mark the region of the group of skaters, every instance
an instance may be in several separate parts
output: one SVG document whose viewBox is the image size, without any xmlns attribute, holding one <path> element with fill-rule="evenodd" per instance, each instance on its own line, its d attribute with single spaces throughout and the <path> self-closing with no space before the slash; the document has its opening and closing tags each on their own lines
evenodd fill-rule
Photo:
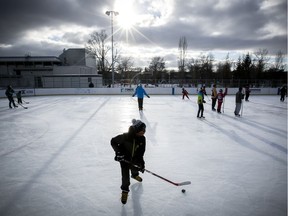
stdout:
<svg viewBox="0 0 288 216">
<path fill-rule="evenodd" d="M 212 111 L 217 111 L 217 113 L 221 114 L 222 105 L 228 92 L 227 88 L 223 91 L 222 87 L 217 93 L 216 84 L 214 84 L 212 90 L 211 95 L 212 107 Z M 235 116 L 240 117 L 240 113 L 242 106 L 242 101 L 245 97 L 245 102 L 249 102 L 249 99 L 251 91 L 248 84 L 244 88 L 244 94 L 243 91 L 243 87 L 239 87 L 238 91 L 235 95 L 235 104 L 236 104 L 234 112 Z M 204 98 L 206 95 L 209 100 L 206 90 L 205 86 L 202 86 L 199 90 L 197 94 L 197 101 L 198 107 L 197 118 L 205 118 L 204 114 L 203 116 L 204 110 L 204 103 L 206 103 L 205 99 Z M 143 111 L 143 104 L 144 96 L 150 97 L 140 83 L 135 90 L 134 94 L 132 96 L 134 97 L 136 94 L 138 98 L 138 105 L 139 111 Z M 280 89 L 280 92 L 281 96 L 280 101 L 284 101 L 285 99 L 285 94 L 287 98 L 287 88 L 288 87 L 284 86 Z M 188 91 L 183 87 L 182 90 L 182 99 L 184 100 L 185 98 L 190 99 Z M 217 107 L 215 109 L 217 101 L 218 102 Z"/>
<path fill-rule="evenodd" d="M 121 200 L 122 204 L 126 204 L 128 198 L 130 182 L 130 178 L 131 178 L 139 182 L 143 181 L 139 174 L 146 171 L 152 173 L 145 169 L 144 155 L 146 147 L 146 139 L 145 137 L 146 127 L 145 123 L 140 120 L 133 119 L 132 124 L 129 128 L 127 132 L 118 135 L 112 138 L 110 142 L 112 147 L 115 152 L 114 160 L 119 162 L 121 171 L 121 184 L 120 188 L 122 192 L 121 195 Z M 212 110 L 216 112 L 221 114 L 221 108 L 228 91 L 226 87 L 225 90 L 221 89 L 217 92 L 216 85 L 213 85 L 211 96 L 212 104 Z M 240 116 L 240 111 L 242 107 L 242 101 L 245 97 L 245 101 L 249 101 L 250 92 L 249 86 L 245 86 L 245 93 L 243 93 L 243 87 L 239 87 L 239 88 L 235 96 L 236 107 L 234 112 L 235 116 Z M 206 118 L 203 116 L 204 108 L 204 103 L 206 103 L 204 97 L 208 96 L 206 92 L 205 86 L 202 86 L 198 92 L 197 97 L 198 109 L 197 118 Z M 138 98 L 138 105 L 139 111 L 143 111 L 143 102 L 144 96 L 150 97 L 143 88 L 141 84 L 137 86 L 137 87 L 133 95 L 132 94 L 133 98 L 136 94 Z M 182 99 L 184 100 L 185 97 L 189 99 L 189 94 L 185 88 L 182 88 Z M 281 97 L 280 101 L 284 100 L 285 93 L 287 95 L 287 87 L 284 95 L 282 97 L 282 90 L 281 93 Z M 218 100 L 217 109 L 215 107 Z"/>
<path fill-rule="evenodd" d="M 122 192 L 121 195 L 121 200 L 122 204 L 126 204 L 128 198 L 130 182 L 130 178 L 134 179 L 135 181 L 142 182 L 143 178 L 138 174 L 151 171 L 146 170 L 145 167 L 144 155 L 146 147 L 146 139 L 145 137 L 146 127 L 145 123 L 140 120 L 133 119 L 132 124 L 129 128 L 127 132 L 117 135 L 111 139 L 110 143 L 112 147 L 115 152 L 114 160 L 119 162 L 121 171 L 121 184 L 120 188 Z M 218 93 L 214 84 L 212 91 L 212 110 L 221 113 L 221 107 L 224 99 L 227 94 L 227 88 L 225 88 L 225 92 L 221 88 Z M 199 118 L 206 118 L 203 116 L 204 108 L 204 102 L 205 104 L 204 95 L 208 96 L 207 95 L 204 85 L 198 92 L 197 100 L 199 108 L 197 116 Z M 143 111 L 143 102 L 144 96 L 150 97 L 143 88 L 141 84 L 137 86 L 132 96 L 133 98 L 136 94 L 138 98 L 138 105 L 139 111 Z M 236 102 L 235 115 L 239 116 L 242 100 L 244 99 L 244 95 L 242 92 L 242 86 L 236 94 Z M 183 100 L 185 97 L 189 99 L 188 92 L 183 87 L 182 91 L 183 97 L 182 95 Z M 215 108 L 217 100 L 218 102 L 217 109 Z M 248 101 L 249 96 L 248 94 L 247 99 Z"/>
<path fill-rule="evenodd" d="M 223 89 L 219 89 L 218 93 L 216 87 L 216 86 L 214 83 L 212 90 L 211 96 L 212 104 L 212 111 L 217 111 L 217 113 L 221 114 L 222 105 L 229 89 L 225 88 L 224 92 Z M 249 101 L 250 92 L 251 92 L 249 87 L 248 84 L 245 88 L 245 93 L 246 94 L 242 93 L 243 88 L 239 86 L 239 91 L 236 93 L 235 98 L 236 105 L 235 110 L 234 112 L 235 116 L 240 117 L 240 113 L 242 105 L 242 101 L 245 95 L 245 101 Z M 197 97 L 198 110 L 197 114 L 197 118 L 205 118 L 204 114 L 203 116 L 204 110 L 204 103 L 206 103 L 205 99 L 204 98 L 205 96 L 209 97 L 208 96 L 206 92 L 205 86 L 202 86 L 198 92 Z M 140 83 L 135 90 L 134 94 L 132 96 L 133 98 L 136 94 L 138 98 L 138 105 L 139 111 L 143 111 L 143 104 L 144 96 L 150 97 Z M 182 91 L 182 98 L 184 101 L 185 97 L 189 99 L 190 99 L 188 95 L 190 94 L 188 92 L 183 86 Z M 218 100 L 217 109 L 215 107 Z"/>
<path fill-rule="evenodd" d="M 219 89 L 218 93 L 216 87 L 214 83 L 211 94 L 212 106 L 212 111 L 217 111 L 217 113 L 221 114 L 222 105 L 227 94 L 228 90 L 226 87 L 223 93 L 223 89 Z M 239 89 L 235 96 L 236 107 L 234 112 L 235 116 L 240 117 L 240 113 L 242 105 L 242 101 L 245 95 L 245 101 L 249 101 L 250 92 L 251 92 L 249 87 L 248 84 L 245 88 L 245 94 L 242 92 L 243 88 L 239 86 Z M 198 107 L 197 118 L 205 118 L 203 114 L 204 112 L 204 103 L 206 103 L 205 99 L 204 98 L 205 96 L 209 97 L 208 96 L 206 92 L 205 86 L 202 86 L 199 90 L 197 96 L 197 101 Z M 188 92 L 183 86 L 182 91 L 182 99 L 184 100 L 185 97 L 189 99 Z M 217 109 L 215 107 L 218 100 Z"/>
<path fill-rule="evenodd" d="M 14 107 L 15 108 L 19 107 L 15 104 L 15 102 L 13 96 L 14 93 L 15 95 L 15 92 L 11 85 L 8 85 L 6 89 L 5 94 L 9 102 L 9 108 L 12 109 Z M 17 99 L 17 103 L 20 104 L 22 104 L 22 91 L 18 91 L 16 94 Z M 12 106 L 13 104 L 13 107 Z"/>
</svg>

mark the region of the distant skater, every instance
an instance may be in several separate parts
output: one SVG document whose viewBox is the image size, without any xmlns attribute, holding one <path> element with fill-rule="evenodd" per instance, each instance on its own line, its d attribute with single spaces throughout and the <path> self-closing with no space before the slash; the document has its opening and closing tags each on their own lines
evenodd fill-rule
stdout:
<svg viewBox="0 0 288 216">
<path fill-rule="evenodd" d="M 225 95 L 226 97 L 227 92 L 227 88 L 225 88 L 225 90 L 224 94 L 222 89 L 220 89 L 218 94 L 217 95 L 218 104 L 217 108 L 217 112 L 220 113 L 221 113 L 221 108 Z"/>
<path fill-rule="evenodd" d="M 242 92 L 242 87 L 239 87 L 239 91 L 236 93 L 235 98 L 236 105 L 234 113 L 236 117 L 237 116 L 240 117 L 240 113 L 239 115 L 241 109 L 242 103 L 242 99 L 244 99 L 244 94 Z"/>
<path fill-rule="evenodd" d="M 186 96 L 189 100 L 190 99 L 188 95 L 188 92 L 183 86 L 182 91 L 182 100 L 183 98 L 183 101 Z"/>
<path fill-rule="evenodd" d="M 143 105 L 144 95 L 146 95 L 149 99 L 150 97 L 146 92 L 144 88 L 143 88 L 141 84 L 139 84 L 136 89 L 133 95 L 132 96 L 133 98 L 136 94 L 138 98 L 138 105 L 139 111 L 142 111 L 143 109 Z"/>
<path fill-rule="evenodd" d="M 287 87 L 286 86 L 282 86 L 281 90 L 280 88 L 280 93 L 281 97 L 280 95 L 280 101 L 284 102 L 285 98 L 285 94 L 287 98 Z"/>
<path fill-rule="evenodd" d="M 17 103 L 20 104 L 22 104 L 22 92 L 20 91 L 19 90 L 16 94 L 17 99 Z"/>
<path fill-rule="evenodd" d="M 249 102 L 249 98 L 251 90 L 250 89 L 248 84 L 245 88 L 245 101 Z"/>
<path fill-rule="evenodd" d="M 88 86 L 90 88 L 94 88 L 94 85 L 92 81 L 91 81 Z"/>
<path fill-rule="evenodd" d="M 215 107 L 217 99 L 217 91 L 216 86 L 214 83 L 211 94 L 212 106 L 212 111 L 216 111 Z"/>
<path fill-rule="evenodd" d="M 139 171 L 143 173 L 145 169 L 145 165 L 144 156 L 146 145 L 146 139 L 144 135 L 145 134 L 146 126 L 142 121 L 133 119 L 132 124 L 129 128 L 128 133 L 124 133 L 117 136 L 111 139 L 111 145 L 115 152 L 115 160 L 120 162 L 121 172 L 122 178 L 121 191 L 122 189 L 121 202 L 124 204 L 126 204 L 128 197 L 130 181 L 130 171 L 131 173 L 131 178 L 132 178 L 139 182 L 142 182 L 142 178 L 139 175 Z M 139 169 L 138 169 L 124 161 L 125 160 L 139 166 Z"/>
<path fill-rule="evenodd" d="M 203 95 L 206 95 L 209 100 L 207 93 L 206 92 L 206 88 L 204 84 L 201 88 L 202 92 L 203 99 L 203 103 L 207 103 L 206 102 L 204 98 L 205 96 Z"/>
<path fill-rule="evenodd" d="M 198 93 L 197 104 L 198 102 L 198 109 L 197 118 L 206 118 L 203 116 L 204 108 L 204 104 L 205 102 L 203 98 L 203 90 L 202 87 Z"/>
<path fill-rule="evenodd" d="M 12 103 L 14 107 L 14 108 L 18 107 L 15 103 L 13 97 L 13 95 L 15 92 L 11 85 L 8 85 L 6 89 L 5 94 L 9 101 L 9 108 L 12 109 Z"/>
</svg>

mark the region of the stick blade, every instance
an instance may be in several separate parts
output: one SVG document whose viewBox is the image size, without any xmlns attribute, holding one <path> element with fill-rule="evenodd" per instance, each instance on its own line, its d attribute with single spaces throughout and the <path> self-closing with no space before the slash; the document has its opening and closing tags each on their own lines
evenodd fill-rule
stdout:
<svg viewBox="0 0 288 216">
<path fill-rule="evenodd" d="M 178 186 L 188 185 L 191 184 L 191 181 L 184 181 L 186 182 L 177 183 L 177 187 Z"/>
</svg>

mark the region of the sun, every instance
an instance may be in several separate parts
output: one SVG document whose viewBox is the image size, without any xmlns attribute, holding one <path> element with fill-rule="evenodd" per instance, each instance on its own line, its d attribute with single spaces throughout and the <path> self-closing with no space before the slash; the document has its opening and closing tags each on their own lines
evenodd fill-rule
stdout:
<svg viewBox="0 0 288 216">
<path fill-rule="evenodd" d="M 134 8 L 133 7 L 134 0 L 129 0 L 123 1 L 119 0 L 115 2 L 115 11 L 119 12 L 119 16 L 117 16 L 117 22 L 119 26 L 123 29 L 129 30 L 130 29 L 136 24 L 137 18 L 137 13 L 136 13 Z"/>
<path fill-rule="evenodd" d="M 124 14 L 120 12 L 119 11 L 119 16 L 121 13 L 121 16 L 117 17 L 117 19 L 119 26 L 123 29 L 129 30 L 130 29 L 134 26 L 136 22 L 135 21 L 135 17 L 131 14 Z"/>
</svg>

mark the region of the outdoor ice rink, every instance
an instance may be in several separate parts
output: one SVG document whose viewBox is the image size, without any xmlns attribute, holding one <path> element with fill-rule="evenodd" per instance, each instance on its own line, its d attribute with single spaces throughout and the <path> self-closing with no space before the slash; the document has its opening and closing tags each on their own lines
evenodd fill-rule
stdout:
<svg viewBox="0 0 288 216">
<path fill-rule="evenodd" d="M 144 111 L 140 114 L 137 107 L 137 98 L 129 96 L 107 96 L 80 95 L 76 96 L 47 96 L 23 97 L 28 104 L 22 104 L 29 109 L 20 108 L 8 109 L 8 100 L 4 98 L 0 99 L 0 216 L 106 216 L 142 216 L 283 216 L 287 215 L 287 101 L 280 102 L 280 96 L 250 96 L 250 102 L 244 102 L 243 117 L 234 117 L 235 95 L 229 95 L 225 97 L 224 113 L 211 112 L 211 102 L 206 98 L 204 115 L 207 119 L 201 120 L 196 118 L 198 108 L 195 95 L 191 95 L 189 100 L 182 100 L 182 96 L 168 96 L 152 95 L 144 100 Z M 191 181 L 191 185 L 177 187 L 148 173 L 141 174 L 144 182 L 138 183 L 132 179 L 127 204 L 123 206 L 120 200 L 120 189 L 121 179 L 119 162 L 114 161 L 114 152 L 110 144 L 111 137 L 127 131 L 133 118 L 141 120 L 147 124 L 146 137 L 147 145 L 145 157 L 147 169 L 175 182 Z M 187 193 L 181 193 L 182 188 Z"/>
</svg>

